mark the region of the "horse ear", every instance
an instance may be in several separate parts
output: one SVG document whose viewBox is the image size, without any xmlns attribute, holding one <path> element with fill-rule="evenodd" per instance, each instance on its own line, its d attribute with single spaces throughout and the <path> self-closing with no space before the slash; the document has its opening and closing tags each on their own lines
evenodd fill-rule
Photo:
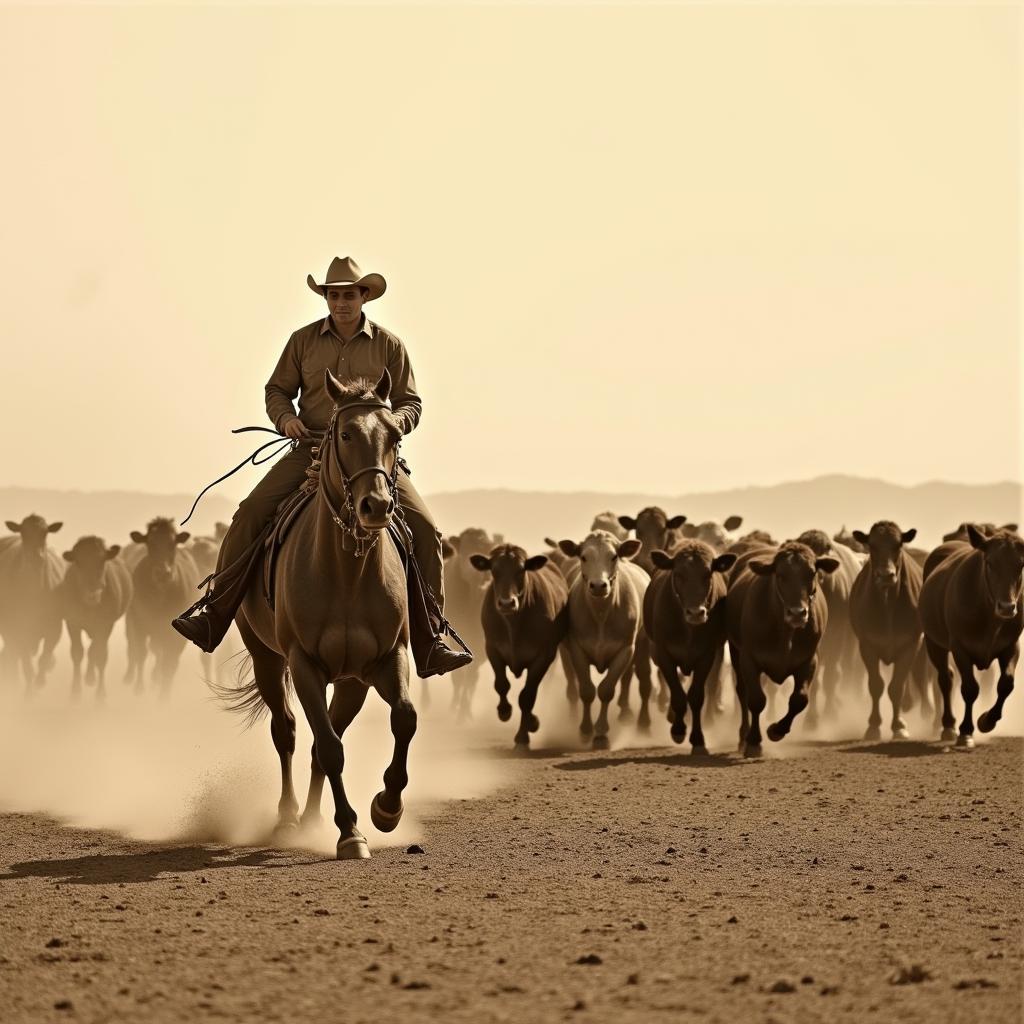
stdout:
<svg viewBox="0 0 1024 1024">
<path fill-rule="evenodd" d="M 685 515 L 676 515 L 667 520 L 667 527 L 671 529 L 677 529 L 685 523 L 687 518 Z"/>
<path fill-rule="evenodd" d="M 8 529 L 12 532 L 17 533 L 21 533 L 21 525 L 13 521 L 6 521 L 6 525 Z"/>
<path fill-rule="evenodd" d="M 631 560 L 638 554 L 642 548 L 642 542 L 634 538 L 625 540 L 618 544 L 617 553 L 619 557 Z"/>
<path fill-rule="evenodd" d="M 733 552 L 728 552 L 719 555 L 713 559 L 711 567 L 713 571 L 723 573 L 729 571 L 737 560 L 737 554 Z"/>
<path fill-rule="evenodd" d="M 329 369 L 325 369 L 325 389 L 332 401 L 336 404 L 340 404 L 343 400 L 345 396 L 344 388 L 341 383 L 332 373 Z"/>
<path fill-rule="evenodd" d="M 774 562 L 766 562 L 758 560 L 753 560 L 747 564 L 753 572 L 760 576 L 766 576 L 771 575 L 774 571 Z"/>
<path fill-rule="evenodd" d="M 63 525 L 63 521 L 59 521 L 49 525 L 47 528 L 47 533 L 53 533 L 57 532 L 61 529 Z"/>
<path fill-rule="evenodd" d="M 391 376 L 386 366 L 375 388 L 375 393 L 382 402 L 388 400 L 391 392 L 392 384 Z"/>
<path fill-rule="evenodd" d="M 474 554 L 470 556 L 470 561 L 474 568 L 475 568 L 482 572 L 489 572 L 491 569 L 491 561 L 489 557 L 481 554 Z"/>
<path fill-rule="evenodd" d="M 984 550 L 987 543 L 987 539 L 981 531 L 972 523 L 967 523 L 967 531 L 970 544 L 977 549 Z"/>
<path fill-rule="evenodd" d="M 115 545 L 110 546 L 107 550 L 106 554 L 106 558 L 109 560 L 115 558 L 119 554 L 121 549 L 120 545 Z"/>
<path fill-rule="evenodd" d="M 617 517 L 619 524 L 627 530 L 634 530 L 636 527 L 636 519 L 630 516 L 622 515 Z"/>
<path fill-rule="evenodd" d="M 580 553 L 580 546 L 575 542 L 571 540 L 561 540 L 551 546 L 559 548 L 565 555 L 572 557 L 577 557 Z"/>
<path fill-rule="evenodd" d="M 141 544 L 145 543 L 146 539 L 146 536 L 137 530 L 133 530 L 130 534 L 130 537 L 133 542 Z"/>
<path fill-rule="evenodd" d="M 723 524 L 724 529 L 731 532 L 739 528 L 743 522 L 743 517 L 735 515 L 727 517 Z"/>
<path fill-rule="evenodd" d="M 654 566 L 660 569 L 669 570 L 673 569 L 673 558 L 661 549 L 656 549 L 651 552 L 651 559 Z"/>
</svg>

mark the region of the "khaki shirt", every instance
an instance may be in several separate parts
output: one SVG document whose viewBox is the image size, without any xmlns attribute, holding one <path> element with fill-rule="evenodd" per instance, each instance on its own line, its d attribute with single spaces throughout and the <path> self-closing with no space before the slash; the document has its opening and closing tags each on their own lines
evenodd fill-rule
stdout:
<svg viewBox="0 0 1024 1024">
<path fill-rule="evenodd" d="M 387 368 L 392 380 L 390 401 L 404 433 L 408 434 L 418 423 L 422 408 L 407 351 L 399 338 L 366 318 L 364 313 L 361 329 L 351 341 L 345 341 L 336 333 L 330 316 L 301 328 L 292 334 L 265 388 L 267 414 L 278 430 L 295 414 L 294 399 L 298 397 L 298 416 L 306 427 L 313 431 L 326 430 L 334 402 L 327 393 L 324 382 L 326 368 L 343 382 L 362 376 L 376 382 Z"/>
</svg>

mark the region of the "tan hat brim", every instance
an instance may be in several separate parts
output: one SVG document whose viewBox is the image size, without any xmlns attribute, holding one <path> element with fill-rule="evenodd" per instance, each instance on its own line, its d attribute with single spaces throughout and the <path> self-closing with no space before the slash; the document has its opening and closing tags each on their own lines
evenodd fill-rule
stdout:
<svg viewBox="0 0 1024 1024">
<path fill-rule="evenodd" d="M 370 301 L 380 297 L 386 290 L 386 281 L 380 274 L 373 273 L 362 276 L 358 281 L 326 282 L 319 285 L 311 275 L 307 275 L 307 285 L 315 292 L 323 297 L 325 288 L 332 287 L 340 287 L 351 285 L 366 288 L 368 293 L 365 301 Z"/>
</svg>

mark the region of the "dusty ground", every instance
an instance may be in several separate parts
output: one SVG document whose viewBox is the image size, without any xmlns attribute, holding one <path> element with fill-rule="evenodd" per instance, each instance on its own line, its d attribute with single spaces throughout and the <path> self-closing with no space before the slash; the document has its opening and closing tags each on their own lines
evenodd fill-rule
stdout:
<svg viewBox="0 0 1024 1024">
<path fill-rule="evenodd" d="M 140 842 L 109 832 L 63 826 L 51 817 L 14 812 L 0 816 L 0 1017 L 5 1021 L 277 1020 L 638 1021 L 1020 1021 L 1022 995 L 1021 739 L 995 737 L 969 753 L 944 752 L 937 743 L 803 743 L 786 740 L 786 758 L 745 764 L 732 754 L 696 760 L 674 748 L 567 754 L 551 748 L 517 759 L 502 748 L 478 748 L 463 770 L 499 771 L 502 782 L 489 796 L 435 804 L 418 832 L 424 853 L 408 853 L 405 846 L 378 849 L 370 862 L 337 864 L 324 854 L 196 843 Z"/>
</svg>

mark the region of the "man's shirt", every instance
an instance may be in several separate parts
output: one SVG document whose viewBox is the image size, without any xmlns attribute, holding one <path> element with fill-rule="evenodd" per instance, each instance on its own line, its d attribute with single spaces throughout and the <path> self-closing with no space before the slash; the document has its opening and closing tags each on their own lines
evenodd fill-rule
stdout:
<svg viewBox="0 0 1024 1024">
<path fill-rule="evenodd" d="M 326 429 L 333 407 L 333 401 L 327 393 L 324 383 L 326 368 L 343 383 L 360 376 L 376 382 L 387 368 L 393 382 L 390 399 L 394 412 L 406 434 L 416 426 L 421 415 L 422 403 L 416 389 L 412 368 L 404 345 L 398 337 L 366 318 L 364 313 L 360 330 L 351 341 L 345 341 L 336 333 L 330 316 L 301 328 L 292 334 L 265 389 L 267 414 L 278 430 L 295 413 L 294 400 L 298 397 L 298 416 L 306 427 L 315 432 Z"/>
</svg>

